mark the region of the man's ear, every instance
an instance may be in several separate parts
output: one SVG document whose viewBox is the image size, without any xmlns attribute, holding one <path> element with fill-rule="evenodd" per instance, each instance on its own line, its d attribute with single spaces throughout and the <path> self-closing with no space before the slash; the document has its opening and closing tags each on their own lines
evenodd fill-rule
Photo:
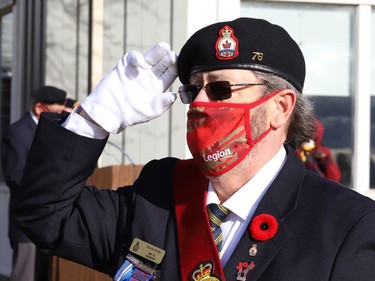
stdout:
<svg viewBox="0 0 375 281">
<path fill-rule="evenodd" d="M 293 90 L 283 90 L 278 93 L 274 98 L 275 106 L 273 109 L 273 113 L 271 116 L 271 126 L 276 129 L 281 127 L 285 125 L 288 121 L 293 112 L 296 102 L 297 97 L 295 92 L 291 91 Z"/>
<path fill-rule="evenodd" d="M 45 111 L 44 105 L 42 103 L 38 102 L 36 102 L 34 106 L 34 113 L 38 119 L 39 119 L 39 118 L 41 114 L 41 113 Z"/>
</svg>

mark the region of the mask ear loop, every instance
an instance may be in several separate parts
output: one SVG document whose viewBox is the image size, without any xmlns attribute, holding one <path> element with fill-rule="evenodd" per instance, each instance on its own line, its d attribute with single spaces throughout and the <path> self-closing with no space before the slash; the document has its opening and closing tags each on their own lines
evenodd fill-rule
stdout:
<svg viewBox="0 0 375 281">
<path fill-rule="evenodd" d="M 267 101 L 279 93 L 282 90 L 277 90 L 273 92 L 264 97 L 260 98 L 260 99 L 252 103 L 250 103 L 248 108 L 246 108 L 245 117 L 247 121 L 246 123 L 245 121 L 246 130 L 248 137 L 247 136 L 248 143 L 251 149 L 259 142 L 267 136 L 274 128 L 275 127 L 271 126 L 265 131 L 256 139 L 254 141 L 252 134 L 250 120 L 251 115 L 250 114 L 250 110 L 254 108 Z"/>
<path fill-rule="evenodd" d="M 270 126 L 267 130 L 260 135 L 257 139 L 252 141 L 253 145 L 254 146 L 264 138 L 273 130 L 274 130 L 274 127 Z"/>
</svg>

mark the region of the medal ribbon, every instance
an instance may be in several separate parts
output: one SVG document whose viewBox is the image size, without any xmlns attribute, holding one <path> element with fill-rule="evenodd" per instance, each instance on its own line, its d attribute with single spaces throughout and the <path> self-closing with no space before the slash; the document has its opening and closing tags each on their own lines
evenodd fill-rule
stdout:
<svg viewBox="0 0 375 281">
<path fill-rule="evenodd" d="M 114 278 L 114 281 L 148 281 L 152 279 L 153 275 L 145 272 L 136 267 L 133 263 L 126 259 L 116 274 Z"/>
</svg>

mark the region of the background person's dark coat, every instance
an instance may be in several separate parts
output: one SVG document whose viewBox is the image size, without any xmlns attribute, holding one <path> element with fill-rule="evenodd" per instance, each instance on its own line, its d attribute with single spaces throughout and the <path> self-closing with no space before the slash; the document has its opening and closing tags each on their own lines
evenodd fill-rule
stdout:
<svg viewBox="0 0 375 281">
<path fill-rule="evenodd" d="M 14 196 L 20 188 L 23 172 L 25 167 L 28 154 L 30 149 L 37 125 L 28 112 L 20 119 L 8 127 L 4 135 L 1 146 L 1 157 L 3 172 L 6 183 L 10 190 L 10 205 L 12 204 Z M 9 228 L 8 233 L 9 237 L 12 242 L 26 242 L 30 241 L 24 233 L 20 229 L 11 216 L 9 218 Z"/>
</svg>

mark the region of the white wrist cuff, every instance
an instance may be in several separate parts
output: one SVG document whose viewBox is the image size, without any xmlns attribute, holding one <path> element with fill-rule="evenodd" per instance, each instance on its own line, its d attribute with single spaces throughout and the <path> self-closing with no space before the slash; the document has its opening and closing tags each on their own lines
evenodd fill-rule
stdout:
<svg viewBox="0 0 375 281">
<path fill-rule="evenodd" d="M 82 136 L 98 139 L 105 139 L 110 134 L 102 128 L 96 125 L 95 125 L 84 118 L 80 115 L 76 113 L 78 107 L 76 107 L 70 114 L 67 119 L 62 125 L 62 126 L 71 131 Z"/>
</svg>

